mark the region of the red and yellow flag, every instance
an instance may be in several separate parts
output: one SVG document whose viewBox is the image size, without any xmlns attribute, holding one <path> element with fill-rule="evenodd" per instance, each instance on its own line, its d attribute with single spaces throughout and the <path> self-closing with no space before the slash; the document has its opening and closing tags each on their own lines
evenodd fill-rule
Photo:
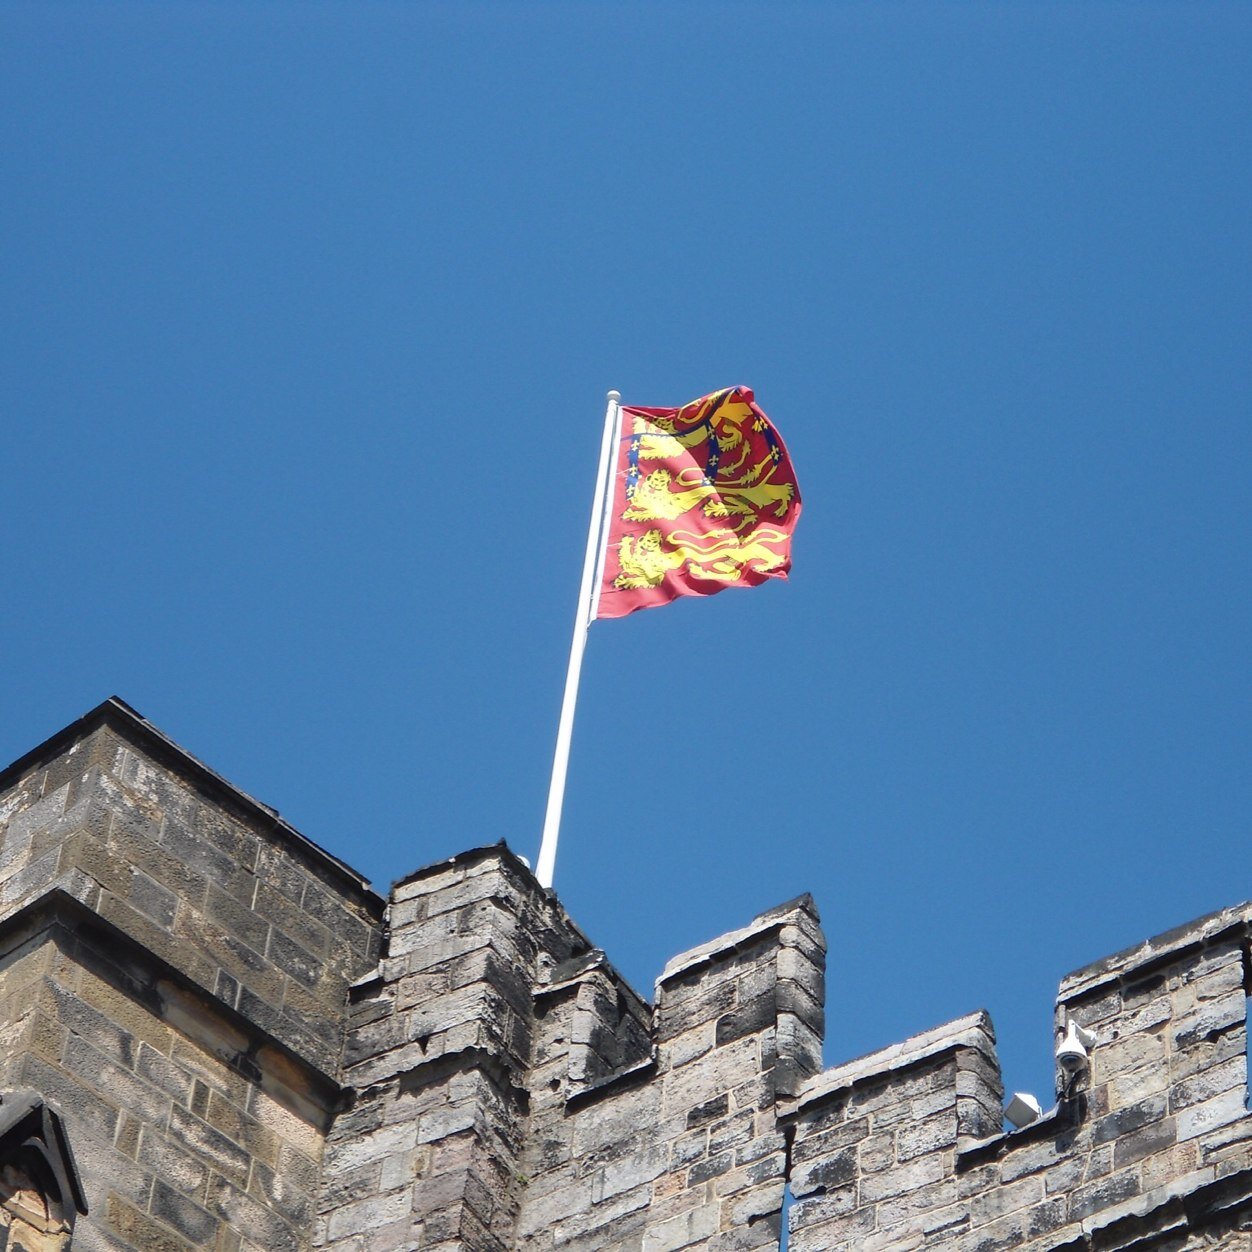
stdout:
<svg viewBox="0 0 1252 1252">
<path fill-rule="evenodd" d="M 802 507 L 796 477 L 784 444 L 747 387 L 734 387 L 708 395 L 676 409 L 621 407 L 621 428 L 597 618 L 619 618 L 641 608 L 658 606 L 684 595 L 709 595 L 732 586 L 755 586 L 770 578 L 785 578 L 790 567 L 790 539 Z"/>
</svg>

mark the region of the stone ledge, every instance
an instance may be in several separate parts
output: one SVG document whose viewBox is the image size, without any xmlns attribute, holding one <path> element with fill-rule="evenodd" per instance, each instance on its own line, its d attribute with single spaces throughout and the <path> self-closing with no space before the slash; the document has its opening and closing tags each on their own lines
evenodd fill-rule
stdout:
<svg viewBox="0 0 1252 1252">
<path fill-rule="evenodd" d="M 495 843 L 468 848 L 449 857 L 428 863 L 393 881 L 391 896 L 395 897 L 399 888 L 451 869 L 464 867 L 485 860 L 494 859 L 510 865 L 532 881 L 538 890 L 538 884 L 530 870 L 508 846 L 503 838 Z"/>
<path fill-rule="evenodd" d="M 1048 1233 L 1045 1237 L 1021 1245 L 1018 1252 L 1117 1252 L 1160 1247 L 1162 1240 L 1202 1230 L 1214 1234 L 1214 1227 L 1224 1227 L 1229 1220 L 1252 1211 L 1252 1168 L 1212 1182 L 1211 1171 L 1202 1170 L 1171 1181 L 1161 1187 Z"/>
<path fill-rule="evenodd" d="M 489 1079 L 500 1093 L 508 1098 L 525 1113 L 529 1110 L 530 1095 L 528 1090 L 516 1081 L 507 1064 L 497 1054 L 478 1046 L 470 1046 L 446 1053 L 401 1071 L 395 1076 L 400 1095 L 411 1095 L 430 1087 L 445 1083 L 456 1076 L 471 1073 L 479 1073 Z M 387 1077 L 381 1084 L 367 1084 L 355 1090 L 358 1095 L 377 1085 L 385 1086 L 393 1080 Z"/>
<path fill-rule="evenodd" d="M 965 1171 L 1024 1145 L 1072 1130 L 1076 1124 L 1072 1106 L 1058 1102 L 1055 1106 L 1024 1126 L 1001 1132 L 976 1140 L 968 1140 L 958 1143 L 956 1161 L 957 1171 Z"/>
<path fill-rule="evenodd" d="M 1057 1005 L 1070 1003 L 1105 988 L 1108 984 L 1140 976 L 1156 966 L 1170 962 L 1189 950 L 1204 946 L 1232 933 L 1246 933 L 1252 913 L 1252 901 L 1228 908 L 1162 933 L 1139 944 L 1129 947 L 1070 973 L 1060 981 Z"/>
<path fill-rule="evenodd" d="M 729 956 L 783 929 L 790 918 L 799 913 L 805 913 L 815 922 L 819 922 L 816 906 L 810 896 L 806 894 L 760 914 L 745 927 L 729 932 L 703 944 L 679 954 L 668 962 L 656 982 L 658 996 L 662 987 L 697 969 L 710 965 L 720 958 Z"/>
<path fill-rule="evenodd" d="M 537 1005 L 577 990 L 596 973 L 606 977 L 619 993 L 630 997 L 643 1017 L 651 1017 L 653 1007 L 639 995 L 607 958 L 603 950 L 596 948 L 564 962 L 550 971 L 551 981 L 538 984 L 533 991 L 533 997 Z"/>
<path fill-rule="evenodd" d="M 856 1085 L 895 1073 L 962 1048 L 972 1048 L 998 1065 L 993 1029 L 989 1015 L 982 1009 L 816 1075 L 805 1084 L 793 1100 L 779 1110 L 779 1120 L 792 1118 Z"/>
<path fill-rule="evenodd" d="M 645 1059 L 569 1094 L 565 1102 L 566 1111 L 571 1111 L 591 1103 L 604 1096 L 654 1076 L 657 1071 L 657 1059 L 655 1053 Z"/>
</svg>

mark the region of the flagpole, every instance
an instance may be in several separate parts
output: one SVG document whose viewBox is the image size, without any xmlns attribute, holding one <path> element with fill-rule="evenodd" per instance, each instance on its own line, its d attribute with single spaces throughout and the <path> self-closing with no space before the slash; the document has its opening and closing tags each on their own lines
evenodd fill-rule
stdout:
<svg viewBox="0 0 1252 1252">
<path fill-rule="evenodd" d="M 556 853 L 581 667 L 595 596 L 603 522 L 610 506 L 608 486 L 613 464 L 614 438 L 620 411 L 620 395 L 616 390 L 608 392 L 604 428 L 582 577 L 560 718 L 546 813 L 536 873 L 540 885 L 547 888 L 552 886 Z"/>
</svg>

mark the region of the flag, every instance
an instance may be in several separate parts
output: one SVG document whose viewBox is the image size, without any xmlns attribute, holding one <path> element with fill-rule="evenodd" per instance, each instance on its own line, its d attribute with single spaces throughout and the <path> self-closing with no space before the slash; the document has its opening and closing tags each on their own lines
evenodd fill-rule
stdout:
<svg viewBox="0 0 1252 1252">
<path fill-rule="evenodd" d="M 716 392 L 674 410 L 623 406 L 600 583 L 593 617 L 616 618 L 687 595 L 705 596 L 733 586 L 755 586 L 770 578 L 786 578 L 790 565 L 790 540 L 802 506 L 795 475 L 783 442 L 747 387 L 735 387 Z"/>
</svg>

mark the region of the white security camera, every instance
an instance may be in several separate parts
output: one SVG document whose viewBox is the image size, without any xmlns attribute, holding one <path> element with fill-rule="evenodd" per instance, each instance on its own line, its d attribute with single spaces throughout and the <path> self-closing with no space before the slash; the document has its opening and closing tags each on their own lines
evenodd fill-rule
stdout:
<svg viewBox="0 0 1252 1252">
<path fill-rule="evenodd" d="M 1081 1027 L 1072 1019 L 1067 1019 L 1067 1026 L 1064 1034 L 1058 1043 L 1055 1054 L 1057 1064 L 1066 1075 L 1074 1076 L 1085 1071 L 1089 1064 L 1089 1049 L 1095 1044 L 1095 1036 L 1089 1031 Z"/>
</svg>

